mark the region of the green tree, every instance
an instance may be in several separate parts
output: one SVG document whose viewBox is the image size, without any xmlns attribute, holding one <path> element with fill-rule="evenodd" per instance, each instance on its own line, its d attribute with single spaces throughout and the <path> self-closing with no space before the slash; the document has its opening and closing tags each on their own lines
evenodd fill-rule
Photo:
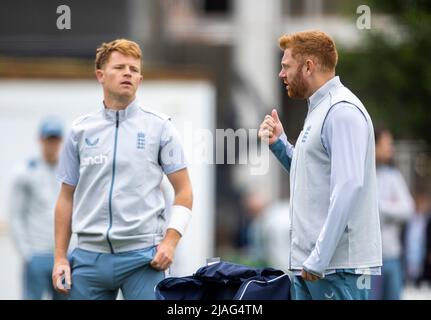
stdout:
<svg viewBox="0 0 431 320">
<path fill-rule="evenodd" d="M 366 106 L 370 113 L 376 126 L 381 125 L 391 128 L 396 138 L 424 139 L 431 147 L 431 5 L 431 1 L 381 0 L 368 3 L 373 13 L 387 13 L 392 16 L 398 29 L 401 30 L 400 41 L 393 41 L 386 33 L 373 30 L 364 30 L 364 41 L 353 51 L 340 50 L 340 55 L 338 71 L 346 85 L 352 88 Z"/>
</svg>

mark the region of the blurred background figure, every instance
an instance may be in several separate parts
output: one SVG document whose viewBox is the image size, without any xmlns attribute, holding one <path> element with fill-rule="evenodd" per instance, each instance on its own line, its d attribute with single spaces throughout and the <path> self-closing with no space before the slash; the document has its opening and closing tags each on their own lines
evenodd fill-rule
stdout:
<svg viewBox="0 0 431 320">
<path fill-rule="evenodd" d="M 263 223 L 265 216 L 265 211 L 268 205 L 268 201 L 265 195 L 259 191 L 251 190 L 246 190 L 240 197 L 239 205 L 240 219 L 235 234 L 235 243 L 238 251 L 234 256 L 229 258 L 239 263 L 259 267 L 266 266 L 264 247 L 263 230 Z"/>
<path fill-rule="evenodd" d="M 421 186 L 416 189 L 414 197 L 415 199 L 415 213 L 406 226 L 404 235 L 405 247 L 405 251 L 406 279 L 408 283 L 414 286 L 431 286 L 431 221 L 430 217 L 431 213 L 431 203 L 429 191 L 426 187 Z"/>
<path fill-rule="evenodd" d="M 290 234 L 289 213 L 289 201 L 286 199 L 272 203 L 265 212 L 262 229 L 263 237 L 263 249 L 264 259 L 269 267 L 282 270 L 286 273 L 289 273 L 288 269 L 289 253 L 289 238 Z"/>
<path fill-rule="evenodd" d="M 376 152 L 377 178 L 381 230 L 382 232 L 382 247 L 383 259 L 382 276 L 373 276 L 372 291 L 371 299 L 376 300 L 400 300 L 403 286 L 403 276 L 401 260 L 401 232 L 403 225 L 412 215 L 414 211 L 414 203 L 407 185 L 400 171 L 395 167 L 393 158 L 394 154 L 393 140 L 392 135 L 388 129 L 380 128 L 376 128 L 375 132 Z"/>
<path fill-rule="evenodd" d="M 246 224 L 245 233 L 247 249 L 246 253 L 249 258 L 249 260 L 253 265 L 260 266 L 266 266 L 267 262 L 265 258 L 264 237 L 263 229 L 265 216 L 265 211 L 268 205 L 268 201 L 263 193 L 257 192 L 246 193 L 243 199 L 246 216 Z"/>
<path fill-rule="evenodd" d="M 57 181 L 55 174 L 57 166 L 58 158 L 63 136 L 63 123 L 58 117 L 48 117 L 41 121 L 39 129 L 40 154 L 18 166 L 12 184 L 9 208 L 9 215 L 12 238 L 24 262 L 23 271 L 23 299 L 39 300 L 45 298 L 47 293 L 50 298 L 59 299 L 59 295 L 54 292 L 52 285 L 51 276 L 53 264 L 54 236 L 54 208 L 60 185 Z"/>
<path fill-rule="evenodd" d="M 270 267 L 288 272 L 289 242 L 289 200 L 278 200 L 270 202 L 267 197 L 263 192 L 255 191 L 248 191 L 243 195 L 241 203 L 243 208 L 243 213 L 242 222 L 238 231 L 238 239 L 240 237 L 243 259 L 238 262 L 259 267 Z"/>
</svg>

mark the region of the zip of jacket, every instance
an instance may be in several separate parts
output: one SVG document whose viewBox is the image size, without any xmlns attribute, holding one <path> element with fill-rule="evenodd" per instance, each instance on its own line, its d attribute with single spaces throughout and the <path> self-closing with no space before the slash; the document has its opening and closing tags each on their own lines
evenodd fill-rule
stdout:
<svg viewBox="0 0 431 320">
<path fill-rule="evenodd" d="M 115 133 L 114 146 L 113 159 L 112 172 L 112 176 L 110 189 L 109 196 L 109 226 L 107 232 L 107 241 L 109 245 L 111 253 L 115 253 L 111 242 L 109 234 L 111 230 L 112 226 L 113 215 L 112 212 L 112 197 L 115 178 L 116 158 L 117 144 L 119 125 L 119 111 L 116 111 Z"/>
</svg>

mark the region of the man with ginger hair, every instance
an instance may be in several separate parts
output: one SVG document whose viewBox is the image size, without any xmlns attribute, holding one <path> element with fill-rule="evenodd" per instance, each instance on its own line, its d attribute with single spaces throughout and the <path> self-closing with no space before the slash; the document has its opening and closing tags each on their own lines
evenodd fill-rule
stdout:
<svg viewBox="0 0 431 320">
<path fill-rule="evenodd" d="M 318 31 L 306 31 L 283 36 L 279 40 L 280 48 L 284 53 L 281 63 L 280 79 L 284 82 L 289 97 L 293 99 L 307 99 L 308 111 L 303 128 L 294 147 L 289 143 L 276 110 L 267 115 L 260 126 L 259 136 L 270 144 L 270 149 L 290 174 L 290 187 L 291 195 L 289 213 L 289 270 L 293 271 L 292 294 L 293 299 L 368 299 L 371 275 L 378 275 L 382 264 L 381 241 L 376 179 L 374 131 L 370 116 L 360 100 L 342 84 L 335 72 L 338 56 L 334 41 L 325 33 Z"/>
<path fill-rule="evenodd" d="M 120 288 L 125 299 L 155 299 L 154 288 L 164 277 L 164 272 L 172 262 L 177 244 L 189 224 L 192 206 L 192 190 L 182 149 L 177 132 L 168 117 L 145 108 L 136 99 L 136 92 L 142 80 L 141 69 L 141 51 L 139 45 L 126 39 L 118 39 L 108 43 L 104 43 L 96 50 L 96 76 L 103 89 L 104 99 L 97 112 L 81 117 L 74 121 L 60 158 L 58 177 L 62 184 L 55 211 L 55 260 L 52 277 L 55 289 L 73 299 L 115 299 Z M 163 196 L 159 186 L 165 173 L 175 190 L 175 199 L 167 229 L 163 228 L 166 219 Z M 67 259 L 66 254 L 72 232 L 77 234 L 78 246 Z"/>
</svg>

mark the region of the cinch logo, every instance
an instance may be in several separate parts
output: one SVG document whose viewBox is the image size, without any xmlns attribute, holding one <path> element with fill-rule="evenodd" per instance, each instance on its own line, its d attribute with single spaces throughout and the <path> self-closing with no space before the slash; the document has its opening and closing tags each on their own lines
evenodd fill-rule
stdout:
<svg viewBox="0 0 431 320">
<path fill-rule="evenodd" d="M 102 154 L 92 157 L 88 157 L 82 158 L 81 165 L 82 166 L 94 165 L 98 165 L 102 164 L 107 163 L 108 159 L 108 157 Z"/>
</svg>

